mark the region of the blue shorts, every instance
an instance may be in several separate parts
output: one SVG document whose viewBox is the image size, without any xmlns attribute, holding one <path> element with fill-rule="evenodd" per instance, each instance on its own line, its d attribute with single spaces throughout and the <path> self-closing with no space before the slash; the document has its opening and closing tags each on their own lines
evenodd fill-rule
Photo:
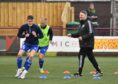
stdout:
<svg viewBox="0 0 118 84">
<path fill-rule="evenodd" d="M 37 51 L 38 49 L 38 45 L 33 45 L 25 43 L 23 44 L 21 49 L 25 51 L 26 53 L 28 50 L 32 51 L 33 50 Z"/>
<path fill-rule="evenodd" d="M 44 55 L 45 55 L 48 49 L 48 46 L 44 46 L 46 47 L 40 47 L 38 48 L 38 52 Z"/>
</svg>

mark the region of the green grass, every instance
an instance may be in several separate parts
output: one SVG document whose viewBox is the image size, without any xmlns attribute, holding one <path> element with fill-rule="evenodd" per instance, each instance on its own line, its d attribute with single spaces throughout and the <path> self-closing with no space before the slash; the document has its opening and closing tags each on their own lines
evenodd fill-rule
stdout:
<svg viewBox="0 0 118 84">
<path fill-rule="evenodd" d="M 92 77 L 93 79 L 92 75 L 89 74 L 90 71 L 94 70 L 94 69 L 88 60 L 87 58 L 86 60 L 83 73 L 84 75 L 84 76 L 80 78 L 81 77 L 76 78 L 72 78 L 69 80 L 64 80 L 63 77 L 64 76 L 63 72 L 64 70 L 68 70 L 72 73 L 76 72 L 78 64 L 78 60 L 77 57 L 46 57 L 45 69 L 49 69 L 47 70 L 51 73 L 47 75 L 49 77 L 46 79 L 40 79 L 39 76 L 43 75 L 39 73 L 38 68 L 38 59 L 39 58 L 35 57 L 31 68 L 30 69 L 28 75 L 27 73 L 27 78 L 23 80 L 14 78 L 14 77 L 16 70 L 16 57 L 0 56 L 0 84 L 118 84 L 118 75 L 114 75 L 113 72 L 118 70 L 118 58 L 107 57 L 103 58 L 104 57 L 98 57 L 97 60 L 102 69 L 104 73 L 104 76 L 100 79 L 102 80 L 93 80 Z"/>
</svg>

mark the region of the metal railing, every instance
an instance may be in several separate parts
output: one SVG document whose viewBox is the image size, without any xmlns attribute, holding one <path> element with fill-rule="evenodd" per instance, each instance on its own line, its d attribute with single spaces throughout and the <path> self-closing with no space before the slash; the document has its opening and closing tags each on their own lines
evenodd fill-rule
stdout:
<svg viewBox="0 0 118 84">
<path fill-rule="evenodd" d="M 118 28 L 95 28 L 94 31 L 95 31 L 95 35 L 98 36 L 118 36 Z M 16 36 L 19 28 L 17 27 L 0 27 L 0 36 Z M 52 28 L 52 29 L 54 33 L 55 36 L 63 36 L 63 32 L 66 32 L 67 34 L 67 28 L 62 28 L 62 26 L 57 26 L 59 27 L 55 26 L 53 27 Z M 68 28 L 68 30 L 71 30 L 69 31 L 73 30 L 77 31 L 77 28 Z"/>
</svg>

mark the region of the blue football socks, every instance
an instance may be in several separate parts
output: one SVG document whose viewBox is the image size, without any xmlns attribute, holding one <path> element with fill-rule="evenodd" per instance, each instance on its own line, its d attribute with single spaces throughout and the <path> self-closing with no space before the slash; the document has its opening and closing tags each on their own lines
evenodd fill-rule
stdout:
<svg viewBox="0 0 118 84">
<path fill-rule="evenodd" d="M 22 57 L 17 57 L 17 67 L 20 68 L 22 67 Z"/>
<path fill-rule="evenodd" d="M 24 66 L 27 71 L 28 71 L 32 63 L 32 60 L 28 59 L 26 59 Z"/>
<path fill-rule="evenodd" d="M 39 65 L 40 69 L 43 68 L 44 63 L 44 59 L 39 59 Z"/>
</svg>

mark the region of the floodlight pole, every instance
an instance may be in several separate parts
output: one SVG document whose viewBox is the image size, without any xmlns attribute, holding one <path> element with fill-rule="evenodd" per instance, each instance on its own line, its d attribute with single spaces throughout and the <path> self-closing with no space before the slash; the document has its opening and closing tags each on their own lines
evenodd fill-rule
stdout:
<svg viewBox="0 0 118 84">
<path fill-rule="evenodd" d="M 111 35 L 115 36 L 116 34 L 116 30 L 115 32 L 116 26 L 116 16 L 117 18 L 116 11 L 116 0 L 111 0 L 111 13 L 112 17 L 111 17 L 110 30 L 110 35 Z"/>
</svg>

